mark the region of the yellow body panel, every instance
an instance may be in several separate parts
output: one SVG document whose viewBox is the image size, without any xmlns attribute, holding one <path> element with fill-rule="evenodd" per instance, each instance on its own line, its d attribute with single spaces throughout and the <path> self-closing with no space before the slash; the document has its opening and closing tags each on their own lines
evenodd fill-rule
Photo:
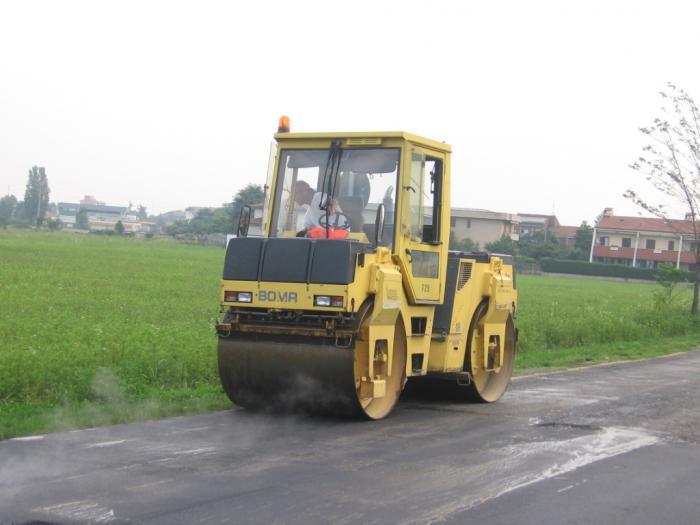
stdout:
<svg viewBox="0 0 700 525">
<path fill-rule="evenodd" d="M 402 283 L 402 274 L 398 266 L 393 263 L 386 249 L 380 248 L 377 254 L 366 254 L 364 267 L 356 267 L 354 283 L 344 285 L 235 281 L 221 281 L 220 300 L 223 305 L 281 309 L 316 310 L 320 312 L 358 312 L 362 304 L 369 298 L 374 298 L 374 309 L 370 322 L 369 347 L 373 349 L 375 340 L 386 340 L 388 344 L 388 362 L 390 367 L 394 327 L 399 314 L 403 320 L 407 341 L 407 376 L 425 374 L 429 372 L 461 372 L 464 366 L 469 326 L 477 308 L 484 300 L 489 302 L 485 323 L 487 344 L 492 336 L 497 336 L 503 342 L 505 322 L 509 315 L 514 317 L 518 293 L 513 287 L 513 267 L 501 264 L 500 258 L 493 257 L 492 263 L 478 263 L 471 259 L 460 260 L 472 263 L 472 276 L 462 289 L 455 292 L 450 332 L 439 338 L 431 336 L 436 307 L 432 305 L 411 305 Z M 336 295 L 345 297 L 344 308 L 317 307 L 313 305 L 313 295 Z M 227 303 L 223 301 L 225 291 L 253 292 L 253 303 Z M 426 318 L 424 334 L 412 334 L 412 317 Z M 414 370 L 411 363 L 413 354 L 423 354 L 421 369 Z M 485 349 L 473 349 L 474 354 L 485 355 Z M 295 302 L 289 302 L 293 293 Z M 266 328 L 258 328 L 264 333 Z"/>
<path fill-rule="evenodd" d="M 459 259 L 472 265 L 471 277 L 461 290 L 455 292 L 453 310 L 449 333 L 445 334 L 444 340 L 433 340 L 430 349 L 429 372 L 458 372 L 463 370 L 469 328 L 476 309 L 484 300 L 488 301 L 489 306 L 485 323 L 487 334 L 485 340 L 488 342 L 490 336 L 497 335 L 503 340 L 506 319 L 509 315 L 515 318 L 515 310 L 517 302 L 517 292 L 513 287 L 513 268 L 509 265 L 495 265 L 487 263 L 478 263 L 472 259 Z M 473 349 L 474 352 L 485 351 L 485 349 Z"/>
</svg>

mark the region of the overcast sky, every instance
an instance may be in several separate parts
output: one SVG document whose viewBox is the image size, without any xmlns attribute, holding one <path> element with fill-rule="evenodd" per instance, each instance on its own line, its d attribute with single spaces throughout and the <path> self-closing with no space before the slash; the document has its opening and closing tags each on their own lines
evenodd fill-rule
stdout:
<svg viewBox="0 0 700 525">
<path fill-rule="evenodd" d="M 289 114 L 293 131 L 405 130 L 452 144 L 452 205 L 507 212 L 556 213 L 563 225 L 591 221 L 608 205 L 619 214 L 638 214 L 636 207 L 621 196 L 625 189 L 645 186 L 642 178 L 627 167 L 638 155 L 643 141 L 637 129 L 659 114 L 659 90 L 672 80 L 700 100 L 699 33 L 700 5 L 696 2 L 554 2 L 360 1 L 154 2 L 63 1 L 58 2 L 4 1 L 0 4 L 0 195 L 10 191 L 22 199 L 29 167 L 46 166 L 53 201 L 77 201 L 87 193 L 113 205 L 144 204 L 152 214 L 192 206 L 219 206 L 247 183 L 265 183 L 269 144 L 280 114 Z"/>
</svg>

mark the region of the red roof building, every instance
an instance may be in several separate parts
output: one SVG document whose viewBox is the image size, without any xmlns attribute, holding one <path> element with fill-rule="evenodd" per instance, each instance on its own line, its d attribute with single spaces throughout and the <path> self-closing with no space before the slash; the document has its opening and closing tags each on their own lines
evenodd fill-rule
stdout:
<svg viewBox="0 0 700 525">
<path fill-rule="evenodd" d="M 558 218 L 554 215 L 518 213 L 518 217 L 520 217 L 520 222 L 518 232 L 523 238 L 543 231 L 546 240 L 548 233 L 559 239 L 560 242 L 569 248 L 575 247 L 575 236 L 578 226 L 566 226 L 559 223 Z"/>
<path fill-rule="evenodd" d="M 692 220 L 665 220 L 661 218 L 614 216 L 612 208 L 606 208 L 598 218 L 594 229 L 590 255 L 590 262 L 617 264 L 646 268 L 654 268 L 661 264 L 673 264 L 678 268 L 693 269 L 696 262 L 693 224 Z"/>
<path fill-rule="evenodd" d="M 576 239 L 576 233 L 580 227 L 574 226 L 567 226 L 561 225 L 552 227 L 549 231 L 563 243 L 566 247 L 571 248 L 575 247 Z"/>
</svg>

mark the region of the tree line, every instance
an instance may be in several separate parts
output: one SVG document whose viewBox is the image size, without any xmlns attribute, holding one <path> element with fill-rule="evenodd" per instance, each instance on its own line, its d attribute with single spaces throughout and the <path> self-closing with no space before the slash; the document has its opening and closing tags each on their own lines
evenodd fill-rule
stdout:
<svg viewBox="0 0 700 525">
<path fill-rule="evenodd" d="M 249 205 L 262 204 L 265 197 L 263 186 L 255 184 L 249 184 L 236 193 L 231 202 L 219 208 L 204 208 L 198 211 L 195 217 L 190 220 L 179 220 L 165 227 L 165 232 L 170 235 L 177 236 L 189 235 L 200 236 L 216 233 L 233 233 L 237 231 L 240 214 L 242 207 L 247 204 Z"/>
<path fill-rule="evenodd" d="M 0 198 L 0 226 L 5 228 L 10 224 L 41 227 L 46 222 L 46 217 L 51 205 L 49 200 L 50 192 L 46 172 L 44 167 L 33 166 L 28 173 L 28 178 L 25 190 L 24 199 L 20 201 L 13 195 L 8 195 Z M 58 226 L 54 221 L 49 221 L 48 226 L 53 229 Z"/>
<path fill-rule="evenodd" d="M 550 232 L 540 231 L 520 236 L 519 241 L 514 241 L 506 234 L 499 239 L 485 245 L 485 249 L 491 252 L 511 255 L 522 258 L 526 258 L 538 261 L 545 258 L 576 260 L 588 260 L 592 241 L 593 228 L 584 221 L 576 231 L 574 247 L 567 246 L 565 240 L 557 237 Z"/>
<path fill-rule="evenodd" d="M 593 228 L 584 221 L 575 233 L 575 243 L 573 247 L 569 247 L 564 240 L 548 232 L 541 231 L 519 236 L 519 240 L 514 242 L 509 235 L 504 235 L 498 240 L 485 244 L 484 249 L 488 252 L 512 255 L 521 258 L 532 259 L 538 261 L 544 258 L 549 258 L 575 260 L 588 260 L 591 246 Z M 480 250 L 479 243 L 469 238 L 457 239 L 453 231 L 450 238 L 449 249 L 467 252 Z"/>
</svg>

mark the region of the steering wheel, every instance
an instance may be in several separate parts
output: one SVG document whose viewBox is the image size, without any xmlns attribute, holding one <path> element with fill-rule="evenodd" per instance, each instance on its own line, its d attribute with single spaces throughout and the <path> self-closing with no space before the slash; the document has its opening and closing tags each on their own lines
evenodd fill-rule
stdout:
<svg viewBox="0 0 700 525">
<path fill-rule="evenodd" d="M 321 215 L 318 220 L 320 226 L 324 228 L 328 226 L 332 227 L 336 229 L 346 230 L 350 230 L 352 226 L 352 220 L 345 214 L 341 212 L 336 212 L 331 214 L 329 218 L 331 223 L 329 226 L 326 222 L 326 215 Z M 340 217 L 344 218 L 342 224 L 340 222 Z"/>
</svg>

